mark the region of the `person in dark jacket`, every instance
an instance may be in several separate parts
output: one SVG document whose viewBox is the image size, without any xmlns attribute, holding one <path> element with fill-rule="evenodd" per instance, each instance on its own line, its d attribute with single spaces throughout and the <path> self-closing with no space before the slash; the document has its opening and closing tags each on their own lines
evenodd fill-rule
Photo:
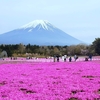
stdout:
<svg viewBox="0 0 100 100">
<path fill-rule="evenodd" d="M 73 61 L 72 60 L 71 55 L 69 58 L 69 62 Z"/>
<path fill-rule="evenodd" d="M 61 56 L 57 55 L 56 58 L 57 56 L 57 62 L 59 62 L 59 57 Z"/>
<path fill-rule="evenodd" d="M 89 58 L 91 61 L 92 59 L 92 55 L 90 53 Z"/>
</svg>

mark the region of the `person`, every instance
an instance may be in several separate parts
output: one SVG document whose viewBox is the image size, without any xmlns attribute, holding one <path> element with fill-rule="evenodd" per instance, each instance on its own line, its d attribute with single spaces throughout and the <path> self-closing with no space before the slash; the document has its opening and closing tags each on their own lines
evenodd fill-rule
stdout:
<svg viewBox="0 0 100 100">
<path fill-rule="evenodd" d="M 59 55 L 55 56 L 57 57 L 57 62 L 59 62 Z"/>
<path fill-rule="evenodd" d="M 66 62 L 67 55 L 64 55 L 64 62 Z"/>
<path fill-rule="evenodd" d="M 79 58 L 78 57 L 76 54 L 74 57 L 75 61 Z"/>
<path fill-rule="evenodd" d="M 54 55 L 54 63 L 56 60 L 56 55 Z"/>
<path fill-rule="evenodd" d="M 64 54 L 62 57 L 62 61 L 64 61 Z"/>
<path fill-rule="evenodd" d="M 89 58 L 91 61 L 92 59 L 92 55 L 90 53 Z"/>
<path fill-rule="evenodd" d="M 88 57 L 85 57 L 85 61 L 88 61 Z"/>
<path fill-rule="evenodd" d="M 69 62 L 73 61 L 72 60 L 71 55 L 69 58 Z"/>
<path fill-rule="evenodd" d="M 78 56 L 74 55 L 74 58 L 76 62 L 76 57 Z"/>
</svg>

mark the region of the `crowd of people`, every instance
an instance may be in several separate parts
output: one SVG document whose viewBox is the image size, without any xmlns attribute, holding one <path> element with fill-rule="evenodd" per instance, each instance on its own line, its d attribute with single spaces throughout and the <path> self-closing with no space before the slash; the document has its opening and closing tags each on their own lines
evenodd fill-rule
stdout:
<svg viewBox="0 0 100 100">
<path fill-rule="evenodd" d="M 75 60 L 76 62 L 79 57 L 76 55 L 73 56 L 75 57 L 70 56 L 68 57 L 67 55 L 63 55 L 61 58 L 59 55 L 54 55 L 54 62 L 59 62 L 60 57 L 62 60 L 62 61 L 66 62 L 66 61 L 68 58 L 69 62 L 72 62 L 72 58 L 74 58 L 74 62 Z M 90 56 L 85 57 L 85 61 L 88 61 L 89 59 L 92 60 L 92 55 L 88 55 Z"/>
<path fill-rule="evenodd" d="M 59 55 L 54 55 L 54 62 L 57 62 L 55 61 L 59 62 L 59 59 L 62 58 L 62 62 L 63 60 L 65 63 L 68 58 L 70 63 L 72 61 L 72 57 L 70 56 L 68 57 L 67 55 L 63 55 L 61 58 Z M 76 54 L 74 57 L 75 61 L 79 58 L 78 57 Z"/>
<path fill-rule="evenodd" d="M 70 62 L 75 61 L 76 63 L 77 59 L 78 59 L 80 58 L 76 55 L 72 56 L 64 55 L 61 56 L 58 54 L 54 55 L 53 57 L 49 57 L 50 59 L 53 58 L 54 63 L 55 62 L 59 62 L 61 60 L 64 62 L 69 61 Z M 92 54 L 87 55 L 89 56 L 85 56 L 85 59 L 83 60 L 88 61 L 90 60 L 91 62 L 92 58 Z M 27 58 L 26 56 L 26 60 L 32 59 L 34 59 L 32 58 L 37 59 L 37 57 L 32 57 L 28 56 Z M 9 59 L 13 60 L 17 60 L 17 57 L 12 57 Z M 5 60 L 4 59 L 3 57 L 1 58 L 0 59 L 1 59 Z M 47 57 L 46 57 L 47 60 L 49 58 Z"/>
</svg>

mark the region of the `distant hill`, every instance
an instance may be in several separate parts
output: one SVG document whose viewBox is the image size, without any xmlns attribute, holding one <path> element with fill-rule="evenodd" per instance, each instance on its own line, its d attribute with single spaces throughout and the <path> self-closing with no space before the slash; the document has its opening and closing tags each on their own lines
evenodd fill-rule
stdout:
<svg viewBox="0 0 100 100">
<path fill-rule="evenodd" d="M 22 43 L 26 45 L 28 44 L 37 45 L 74 45 L 82 43 L 83 42 L 73 37 L 59 29 L 54 26 L 47 21 L 45 20 L 36 20 L 34 21 L 33 21 L 17 29 L 13 30 L 9 32 L 4 33 L 0 35 L 0 44 L 17 44 Z"/>
</svg>

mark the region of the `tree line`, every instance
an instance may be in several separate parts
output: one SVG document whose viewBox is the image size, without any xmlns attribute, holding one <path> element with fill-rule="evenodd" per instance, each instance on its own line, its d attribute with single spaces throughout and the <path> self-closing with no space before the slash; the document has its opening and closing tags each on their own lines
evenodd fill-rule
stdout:
<svg viewBox="0 0 100 100">
<path fill-rule="evenodd" d="M 4 44 L 6 45 L 2 44 L 0 46 L 0 51 L 1 53 L 4 49 L 6 51 L 9 57 L 16 56 L 26 56 L 26 54 L 33 56 L 44 57 L 50 56 L 54 56 L 56 54 L 62 55 L 61 56 L 66 54 L 69 55 L 76 55 L 74 54 L 79 55 L 86 55 L 90 54 L 95 55 L 100 55 L 100 38 L 96 38 L 92 44 L 91 45 L 79 44 L 79 45 L 63 46 L 55 45 L 57 46 L 47 46 L 31 45 L 32 44 L 25 45 L 20 43 L 20 44 L 11 45 L 11 44 L 8 45 Z"/>
</svg>

